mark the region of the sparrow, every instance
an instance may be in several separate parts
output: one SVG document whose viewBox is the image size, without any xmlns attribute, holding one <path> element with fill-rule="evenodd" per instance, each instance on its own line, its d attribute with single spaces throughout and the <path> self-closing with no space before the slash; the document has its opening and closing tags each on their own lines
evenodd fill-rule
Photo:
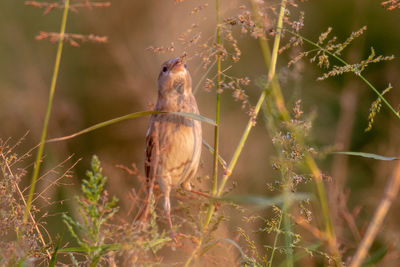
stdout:
<svg viewBox="0 0 400 267">
<path fill-rule="evenodd" d="M 148 131 L 146 135 L 145 172 L 148 183 L 151 181 L 158 183 L 163 194 L 163 205 L 172 233 L 174 233 L 172 226 L 170 196 L 171 189 L 181 186 L 185 190 L 192 191 L 190 181 L 196 174 L 200 160 L 202 144 L 202 130 L 200 121 L 176 114 L 161 113 L 151 115 Z M 198 107 L 194 96 L 192 92 L 192 83 L 191 76 L 182 58 L 173 58 L 163 63 L 158 78 L 158 94 L 157 103 L 154 110 L 164 112 L 181 112 L 199 114 Z"/>
</svg>

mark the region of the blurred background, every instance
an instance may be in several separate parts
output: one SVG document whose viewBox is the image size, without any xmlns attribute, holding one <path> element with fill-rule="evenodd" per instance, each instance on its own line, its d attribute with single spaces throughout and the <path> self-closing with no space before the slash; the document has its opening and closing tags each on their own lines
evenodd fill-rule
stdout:
<svg viewBox="0 0 400 267">
<path fill-rule="evenodd" d="M 160 66 L 167 59 L 187 53 L 194 86 L 198 84 L 204 71 L 200 66 L 201 58 L 195 56 L 193 49 L 181 44 L 177 38 L 194 24 L 200 24 L 194 31 L 202 33 L 199 45 L 215 35 L 215 1 L 184 0 L 181 4 L 171 0 L 126 1 L 111 1 L 111 6 L 106 8 L 80 8 L 78 13 L 69 12 L 66 32 L 107 36 L 108 43 L 81 43 L 79 48 L 65 43 L 48 134 L 49 138 L 65 136 L 100 122 L 134 112 L 148 110 L 156 103 L 156 81 Z M 58 33 L 62 14 L 60 9 L 53 10 L 43 17 L 43 10 L 24 5 L 24 1 L 2 0 L 0 6 L 0 139 L 12 138 L 11 144 L 29 132 L 24 141 L 16 150 L 20 155 L 39 143 L 57 46 L 45 40 L 36 42 L 35 37 L 41 31 Z M 321 150 L 335 148 L 342 151 L 359 151 L 391 156 L 400 156 L 400 122 L 383 106 L 370 132 L 363 132 L 368 124 L 369 107 L 377 97 L 363 82 L 350 73 L 323 81 L 315 81 L 323 73 L 316 65 L 304 60 L 289 68 L 286 63 L 299 52 L 288 50 L 279 57 L 277 69 L 288 106 L 291 110 L 296 99 L 302 99 L 302 107 L 306 114 L 315 113 L 312 135 L 315 146 Z M 390 82 L 393 88 L 386 97 L 395 108 L 400 108 L 400 67 L 399 54 L 400 32 L 398 28 L 400 10 L 386 11 L 378 1 L 348 0 L 334 0 L 316 1 L 311 0 L 300 4 L 296 12 L 305 11 L 303 36 L 314 40 L 330 26 L 333 34 L 342 42 L 353 32 L 366 25 L 368 30 L 341 54 L 351 64 L 367 58 L 372 45 L 378 55 L 396 55 L 394 60 L 371 65 L 363 74 L 382 92 Z M 130 205 L 127 195 L 132 188 L 138 188 L 137 181 L 115 166 L 136 164 L 142 173 L 148 116 L 122 122 L 66 141 L 46 145 L 42 173 L 52 168 L 73 154 L 73 159 L 64 164 L 64 169 L 82 157 L 73 170 L 75 175 L 66 182 L 74 186 L 55 186 L 45 194 L 52 199 L 69 199 L 79 191 L 79 180 L 84 179 L 92 154 L 98 155 L 109 178 L 107 188 L 110 195 L 116 195 L 121 201 L 121 214 L 127 213 Z M 393 162 L 327 154 L 319 160 L 322 169 L 338 183 L 349 211 L 361 208 L 357 220 L 360 231 L 365 229 L 384 191 L 384 186 L 393 169 Z M 237 184 L 234 193 L 269 195 L 266 184 L 280 177 L 271 167 L 271 158 L 275 153 L 261 115 L 247 142 L 231 180 Z M 267 73 L 257 41 L 235 29 L 234 35 L 243 54 L 239 63 L 224 62 L 223 68 L 230 66 L 229 75 L 248 78 L 252 81 L 245 89 L 251 105 L 255 105 L 260 92 L 254 81 Z M 239 102 L 234 101 L 231 91 L 226 90 L 222 96 L 220 153 L 228 162 L 249 118 Z M 398 241 L 400 217 L 396 212 L 400 207 L 397 200 L 385 222 L 385 231 L 378 236 L 377 242 L 394 244 Z M 215 90 L 205 92 L 201 83 L 196 95 L 201 114 L 213 120 L 215 115 Z M 240 5 L 250 6 L 248 2 L 221 0 L 222 19 L 238 14 Z M 199 175 L 204 177 L 212 173 L 212 155 L 204 149 Z M 67 209 L 64 205 L 49 205 L 43 201 L 35 204 L 54 214 Z M 155 53 L 145 49 L 149 47 L 170 46 L 173 41 L 175 48 L 173 52 Z M 38 193 L 60 175 L 55 172 L 38 183 Z M 204 139 L 212 145 L 213 127 L 203 123 Z M 57 233 L 60 219 L 58 215 L 49 218 L 49 229 Z M 233 215 L 226 230 L 233 231 L 240 220 Z M 33 156 L 21 165 L 31 172 Z M 193 14 L 193 8 L 209 3 L 201 11 Z M 315 186 L 311 183 L 301 190 L 313 192 Z M 345 233 L 348 227 L 338 220 L 337 225 L 343 227 Z M 204 179 L 203 188 L 209 188 L 210 182 Z M 29 183 L 31 175 L 27 173 L 25 185 Z M 214 68 L 208 76 L 213 77 L 216 73 Z"/>
</svg>

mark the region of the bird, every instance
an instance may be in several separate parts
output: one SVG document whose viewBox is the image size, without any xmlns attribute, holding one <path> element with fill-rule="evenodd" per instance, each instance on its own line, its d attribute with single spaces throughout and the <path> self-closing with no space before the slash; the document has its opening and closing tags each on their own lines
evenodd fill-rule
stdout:
<svg viewBox="0 0 400 267">
<path fill-rule="evenodd" d="M 192 191 L 190 180 L 196 175 L 200 161 L 202 144 L 202 129 L 200 121 L 171 112 L 178 112 L 199 114 L 197 103 L 192 91 L 192 80 L 186 64 L 183 58 L 172 58 L 162 64 L 158 77 L 158 94 L 157 101 L 154 111 L 162 113 L 152 114 L 146 136 L 145 169 L 148 184 L 153 185 L 155 181 L 159 186 L 163 194 L 163 207 L 172 233 L 174 234 L 171 216 L 171 211 L 170 194 L 172 189 L 180 186 L 187 191 Z"/>
</svg>

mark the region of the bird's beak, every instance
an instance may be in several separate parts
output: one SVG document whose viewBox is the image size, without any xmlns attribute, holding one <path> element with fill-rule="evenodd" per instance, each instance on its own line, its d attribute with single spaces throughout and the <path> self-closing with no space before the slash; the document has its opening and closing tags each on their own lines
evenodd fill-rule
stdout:
<svg viewBox="0 0 400 267">
<path fill-rule="evenodd" d="M 175 61 L 172 66 L 171 69 L 171 70 L 173 73 L 184 72 L 185 70 L 185 68 L 183 60 L 179 59 L 180 60 Z"/>
</svg>

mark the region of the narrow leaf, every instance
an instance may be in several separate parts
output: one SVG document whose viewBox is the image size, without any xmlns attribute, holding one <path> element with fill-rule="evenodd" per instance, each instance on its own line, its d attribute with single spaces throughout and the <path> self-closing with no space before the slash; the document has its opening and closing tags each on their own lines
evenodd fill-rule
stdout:
<svg viewBox="0 0 400 267">
<path fill-rule="evenodd" d="M 366 266 L 375 265 L 382 260 L 387 253 L 388 251 L 386 247 L 381 247 L 367 259 L 366 260 L 363 264 L 363 266 Z"/>
<path fill-rule="evenodd" d="M 224 238 L 217 241 L 222 241 L 230 243 L 237 248 L 240 253 L 242 257 L 243 258 L 247 258 L 248 256 L 244 253 L 242 249 L 234 240 L 226 238 Z"/>
<path fill-rule="evenodd" d="M 218 160 L 223 168 L 224 168 L 225 171 L 227 167 L 227 164 L 225 160 L 218 154 Z M 212 147 L 203 139 L 202 141 L 204 146 L 208 149 L 211 154 L 214 154 L 214 148 Z"/>
<path fill-rule="evenodd" d="M 49 267 L 54 267 L 56 263 L 57 259 L 57 255 L 60 247 L 61 241 L 61 239 L 63 238 L 59 237 L 53 253 L 51 258 L 49 262 Z"/>
<path fill-rule="evenodd" d="M 114 244 L 108 244 L 100 246 L 91 246 L 87 248 L 83 247 L 77 247 L 61 248 L 57 251 L 60 253 L 73 252 L 83 252 L 87 253 L 90 250 L 95 250 L 99 248 L 100 248 L 103 250 L 111 251 L 115 251 L 121 249 L 121 244 L 116 243 Z"/>
<path fill-rule="evenodd" d="M 195 120 L 201 121 L 211 125 L 216 126 L 216 122 L 213 120 L 203 116 L 196 114 L 192 113 L 180 112 L 155 112 L 156 114 L 159 113 L 169 113 L 186 117 L 191 118 Z"/>
<path fill-rule="evenodd" d="M 399 160 L 400 158 L 394 157 L 388 157 L 375 154 L 370 153 L 358 152 L 352 152 L 348 151 L 350 152 L 333 152 L 336 154 L 341 154 L 355 156 L 359 156 L 367 158 L 370 158 L 378 160 L 392 161 L 393 160 Z"/>
<path fill-rule="evenodd" d="M 283 194 L 275 197 L 268 197 L 260 195 L 235 195 L 227 196 L 219 199 L 217 200 L 227 201 L 231 201 L 240 204 L 252 204 L 263 207 L 268 207 L 274 205 L 279 205 L 283 203 L 284 201 L 284 196 Z M 294 201 L 306 200 L 310 198 L 310 195 L 305 193 L 292 193 L 287 196 L 287 198 Z"/>
<path fill-rule="evenodd" d="M 212 120 L 203 116 L 191 113 L 181 112 L 173 112 L 153 111 L 145 111 L 141 112 L 132 113 L 119 117 L 106 121 L 99 123 L 80 131 L 70 135 L 62 137 L 50 139 L 46 141 L 46 143 L 62 141 L 68 140 L 83 134 L 102 128 L 122 121 L 139 117 L 146 116 L 154 114 L 173 114 L 178 115 L 207 123 L 216 126 L 215 121 Z"/>
</svg>

